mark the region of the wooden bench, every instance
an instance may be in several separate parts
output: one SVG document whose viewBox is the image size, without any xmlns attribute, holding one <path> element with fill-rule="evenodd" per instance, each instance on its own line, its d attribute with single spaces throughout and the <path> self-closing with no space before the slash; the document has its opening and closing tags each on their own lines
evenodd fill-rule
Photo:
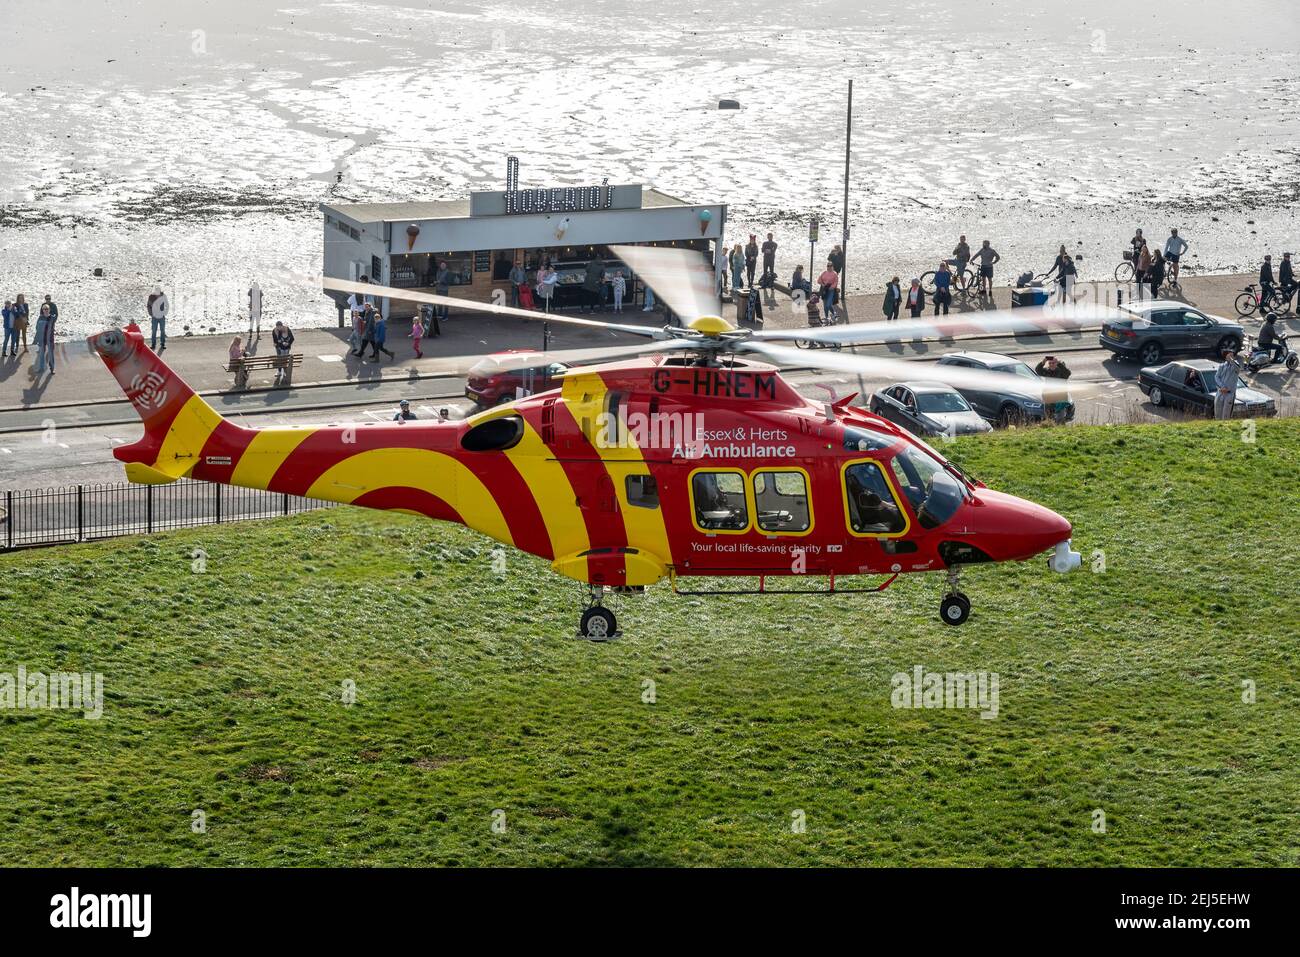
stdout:
<svg viewBox="0 0 1300 957">
<path fill-rule="evenodd" d="M 231 360 L 224 370 L 235 375 L 235 389 L 247 388 L 249 372 L 260 370 L 276 370 L 276 385 L 287 385 L 291 382 L 293 369 L 301 366 L 303 354 L 290 354 L 287 355 L 246 356 L 237 360 Z"/>
</svg>

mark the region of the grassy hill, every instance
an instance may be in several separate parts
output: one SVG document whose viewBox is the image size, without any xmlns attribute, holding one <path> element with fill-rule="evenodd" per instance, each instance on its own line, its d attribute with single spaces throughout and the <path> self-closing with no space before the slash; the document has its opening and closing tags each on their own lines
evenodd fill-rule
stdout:
<svg viewBox="0 0 1300 957">
<path fill-rule="evenodd" d="M 571 639 L 580 589 L 514 552 L 498 577 L 487 541 L 461 528 L 347 508 L 288 519 L 0 556 L 0 670 L 97 670 L 106 676 L 105 718 L 94 722 L 66 712 L 0 712 L 0 858 L 9 863 L 69 865 L 732 864 L 1103 865 L 1300 864 L 1294 801 L 1300 790 L 1300 599 L 1300 422 L 1262 422 L 1253 443 L 1242 442 L 1240 427 L 1204 424 L 1034 430 L 959 441 L 946 451 L 992 486 L 1040 500 L 1073 519 L 1086 570 L 1063 578 L 1039 562 L 969 571 L 963 582 L 976 610 L 958 630 L 938 622 L 939 576 L 909 577 L 880 597 L 683 598 L 663 587 L 615 601 L 627 638 L 599 646 Z M 1000 674 L 999 717 L 983 721 L 974 710 L 894 710 L 890 676 L 919 666 L 936 671 L 991 671 Z M 1093 549 L 1105 550 L 1105 574 L 1087 571 Z M 1242 703 L 1243 679 L 1255 682 L 1257 702 Z M 192 572 L 194 549 L 207 552 L 205 573 Z M 1105 811 L 1106 833 L 1093 832 L 1093 810 Z M 356 682 L 356 704 L 344 704 L 344 681 Z M 206 832 L 191 830 L 193 811 L 206 814 Z M 805 832 L 791 830 L 794 811 L 806 815 Z"/>
</svg>

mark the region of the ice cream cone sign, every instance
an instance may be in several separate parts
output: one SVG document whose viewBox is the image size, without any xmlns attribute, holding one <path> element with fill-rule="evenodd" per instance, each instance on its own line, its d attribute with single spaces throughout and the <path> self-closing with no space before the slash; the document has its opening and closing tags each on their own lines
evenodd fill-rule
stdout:
<svg viewBox="0 0 1300 957">
<path fill-rule="evenodd" d="M 711 211 L 707 209 L 702 209 L 699 211 L 700 231 L 702 236 L 707 230 L 712 217 Z"/>
<path fill-rule="evenodd" d="M 408 244 L 408 252 L 412 250 L 417 237 L 420 233 L 420 228 L 414 224 L 410 224 L 406 229 L 407 240 Z"/>
</svg>

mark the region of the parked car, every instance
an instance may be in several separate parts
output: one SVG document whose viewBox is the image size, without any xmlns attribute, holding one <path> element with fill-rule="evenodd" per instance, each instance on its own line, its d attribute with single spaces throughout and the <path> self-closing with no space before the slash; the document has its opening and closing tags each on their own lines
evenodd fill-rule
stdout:
<svg viewBox="0 0 1300 957">
<path fill-rule="evenodd" d="M 558 379 L 569 368 L 565 363 L 550 361 L 541 353 L 530 350 L 510 350 L 486 356 L 471 367 L 468 373 L 465 396 L 482 406 L 491 406 L 513 400 L 521 394 L 535 394 L 555 387 Z"/>
<path fill-rule="evenodd" d="M 869 402 L 870 411 L 887 419 L 920 436 L 959 435 L 991 431 L 991 427 L 970 405 L 960 393 L 945 383 L 926 381 L 910 381 L 896 384 L 873 393 Z"/>
<path fill-rule="evenodd" d="M 1171 362 L 1162 366 L 1146 367 L 1140 370 L 1138 381 L 1139 388 L 1155 406 L 1173 406 L 1204 414 L 1212 415 L 1217 386 L 1216 375 L 1217 363 L 1204 359 Z M 1277 415 L 1278 410 L 1274 399 L 1253 389 L 1237 386 L 1233 416 L 1256 417 Z"/>
<path fill-rule="evenodd" d="M 1006 426 L 1017 423 L 1041 421 L 1045 415 L 1040 386 L 1044 381 L 1025 363 L 1013 357 L 999 354 L 980 352 L 946 353 L 937 364 L 997 372 L 1022 377 L 1032 381 L 1033 387 L 1024 394 L 1017 393 L 1013 388 L 975 388 L 963 386 L 957 389 L 978 414 L 995 425 Z M 1075 404 L 1067 401 L 1063 410 L 1059 415 L 1059 421 L 1069 421 L 1075 417 Z M 1050 380 L 1060 388 L 1067 388 L 1060 380 Z"/>
<path fill-rule="evenodd" d="M 1120 307 L 1127 317 L 1105 320 L 1099 338 L 1100 345 L 1116 354 L 1118 358 L 1139 360 L 1144 366 L 1156 365 L 1171 356 L 1207 353 L 1220 357 L 1226 348 L 1239 349 L 1244 339 L 1244 328 L 1239 324 L 1201 311 L 1181 302 L 1168 300 L 1154 300 L 1132 303 Z"/>
</svg>

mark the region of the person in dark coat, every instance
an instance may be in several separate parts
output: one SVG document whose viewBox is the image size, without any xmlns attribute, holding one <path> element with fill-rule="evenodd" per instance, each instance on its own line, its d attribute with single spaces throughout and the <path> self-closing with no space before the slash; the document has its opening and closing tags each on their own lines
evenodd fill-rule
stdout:
<svg viewBox="0 0 1300 957">
<path fill-rule="evenodd" d="M 1259 282 L 1261 289 L 1261 303 L 1267 304 L 1272 295 L 1274 288 L 1274 278 L 1271 260 L 1271 255 L 1265 255 L 1260 271 L 1259 278 Z"/>
<path fill-rule="evenodd" d="M 902 294 L 899 277 L 895 276 L 887 283 L 882 309 L 886 321 L 893 321 L 898 319 L 902 301 Z"/>
<path fill-rule="evenodd" d="M 905 295 L 905 300 L 911 317 L 916 318 L 922 315 L 926 304 L 925 291 L 918 278 L 914 278 L 908 291 Z"/>
<path fill-rule="evenodd" d="M 748 242 L 744 249 L 745 268 L 749 287 L 753 288 L 755 281 L 755 275 L 760 248 L 757 242 L 757 238 L 755 234 L 750 234 Z"/>
<path fill-rule="evenodd" d="M 587 264 L 583 284 L 586 300 L 583 311 L 595 312 L 599 305 L 603 305 L 604 295 L 605 264 L 601 261 L 594 259 Z"/>
</svg>

